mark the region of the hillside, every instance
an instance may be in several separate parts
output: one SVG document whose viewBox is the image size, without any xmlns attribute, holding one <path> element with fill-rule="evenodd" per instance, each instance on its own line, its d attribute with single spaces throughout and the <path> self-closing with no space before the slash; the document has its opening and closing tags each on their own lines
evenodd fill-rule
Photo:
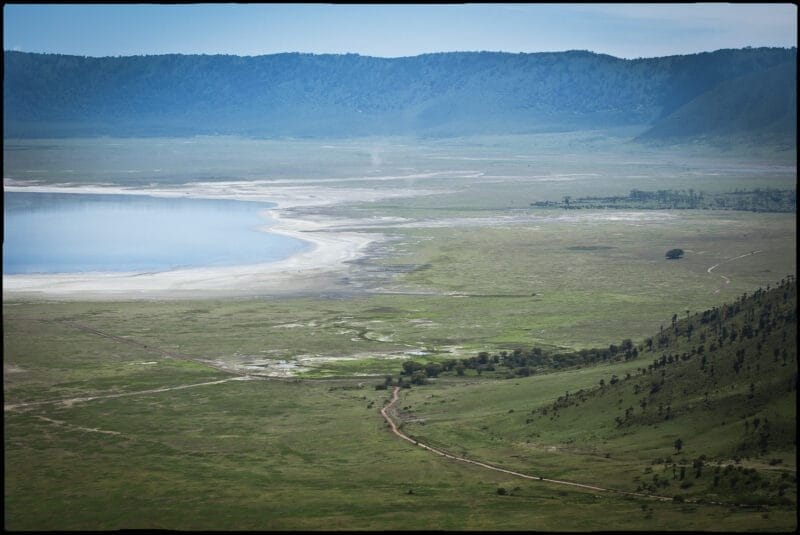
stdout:
<svg viewBox="0 0 800 535">
<path fill-rule="evenodd" d="M 754 129 L 784 137 L 792 133 L 796 88 L 781 66 L 796 62 L 796 49 L 758 48 L 630 61 L 584 51 L 525 54 L 482 52 L 442 53 L 391 59 L 354 55 L 319 55 L 292 53 L 252 57 L 192 55 L 173 55 L 100 58 L 4 51 L 4 137 L 135 136 L 226 134 L 263 136 L 338 137 L 369 135 L 455 136 L 472 134 L 523 133 L 654 124 L 646 138 L 683 138 L 724 131 L 741 134 Z M 750 115 L 769 109 L 768 120 L 731 119 L 726 87 L 732 84 L 737 88 L 736 101 L 758 97 L 759 105 Z M 778 68 L 781 81 L 765 90 L 762 74 Z M 676 128 L 687 113 L 695 118 L 685 129 Z M 721 114 L 729 118 L 726 123 L 712 120 Z"/>
<path fill-rule="evenodd" d="M 761 289 L 734 302 L 680 318 L 677 313 L 660 332 L 638 344 L 626 339 L 619 346 L 552 355 L 534 349 L 491 355 L 486 352 L 438 371 L 440 386 L 415 388 L 408 394 L 405 430 L 418 440 L 452 450 L 473 452 L 473 457 L 499 466 L 634 492 L 643 492 L 685 500 L 782 507 L 796 504 L 797 287 L 792 276 L 773 288 Z M 455 392 L 452 376 L 474 376 L 476 371 L 486 376 L 514 378 L 516 387 L 494 381 L 495 388 L 471 387 Z M 569 379 L 565 367 L 606 370 L 599 381 L 590 387 Z M 444 410 L 427 406 L 429 387 L 452 398 Z M 549 383 L 558 383 L 567 391 L 544 402 L 536 401 Z M 404 364 L 406 386 L 412 373 L 421 374 L 415 365 Z"/>
<path fill-rule="evenodd" d="M 745 133 L 762 141 L 796 144 L 797 95 L 796 90 L 797 67 L 793 60 L 760 72 L 751 73 L 725 81 L 696 97 L 659 121 L 639 137 L 640 141 L 668 141 L 691 137 L 723 138 L 733 133 L 741 135 Z"/>
</svg>

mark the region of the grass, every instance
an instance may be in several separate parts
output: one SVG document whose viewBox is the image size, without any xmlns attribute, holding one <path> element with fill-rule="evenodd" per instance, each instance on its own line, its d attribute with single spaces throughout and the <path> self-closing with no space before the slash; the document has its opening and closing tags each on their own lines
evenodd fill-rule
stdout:
<svg viewBox="0 0 800 535">
<path fill-rule="evenodd" d="M 5 421 L 6 486 L 15 490 L 5 496 L 5 527 L 12 530 L 153 528 L 174 529 L 532 529 L 648 529 L 660 525 L 681 529 L 742 529 L 791 525 L 791 518 L 778 510 L 766 521 L 757 512 L 699 505 L 691 514 L 676 504 L 648 503 L 645 511 L 638 502 L 612 496 L 593 496 L 582 492 L 562 491 L 441 460 L 391 437 L 377 412 L 386 395 L 369 390 L 331 389 L 331 382 L 250 381 L 146 396 L 96 401 L 67 407 L 42 407 L 23 413 L 7 413 Z M 116 436 L 81 430 L 89 427 L 122 433 Z M 497 496 L 497 487 L 515 489 L 510 496 Z M 36 416 L 65 422 L 57 426 Z"/>
<path fill-rule="evenodd" d="M 398 276 L 393 284 L 398 289 L 434 291 L 428 295 L 377 294 L 340 298 L 301 298 L 168 302 L 147 301 L 82 303 L 70 302 L 4 304 L 4 317 L 13 322 L 20 318 L 68 320 L 172 351 L 235 362 L 250 358 L 292 359 L 305 356 L 377 358 L 422 352 L 444 356 L 471 355 L 478 351 L 536 345 L 547 347 L 595 347 L 652 334 L 675 313 L 702 310 L 769 283 L 795 270 L 793 214 L 701 213 L 658 222 L 601 221 L 582 225 L 556 223 L 529 227 L 429 229 L 410 230 L 405 238 L 429 237 L 405 257 L 375 261 L 401 263 L 427 267 Z M 45 335 L 34 321 L 14 344 L 26 344 Z M 675 244 L 683 247 L 687 257 L 676 261 L 665 260 L 663 253 Z M 320 371 L 354 367 L 342 361 L 324 364 Z M 106 365 L 102 349 L 87 365 Z M 384 373 L 380 362 L 374 361 L 363 372 Z M 77 353 L 91 335 L 84 333 L 74 349 Z M 56 340 L 63 335 L 63 327 L 46 335 Z M 725 262 L 753 250 L 757 254 Z M 46 359 L 49 353 L 40 351 L 37 358 Z"/>
<path fill-rule="evenodd" d="M 652 335 L 673 316 L 717 306 L 795 271 L 795 215 L 677 211 L 654 219 L 611 219 L 608 212 L 565 213 L 529 210 L 530 202 L 571 196 L 626 194 L 630 189 L 689 188 L 711 191 L 794 186 L 797 172 L 768 160 L 741 166 L 738 157 L 648 149 L 592 133 L 461 140 L 351 140 L 339 144 L 310 140 L 193 140 L 141 140 L 103 149 L 113 169 L 132 169 L 160 143 L 177 154 L 159 153 L 163 175 L 141 179 L 167 185 L 199 180 L 264 178 L 348 179 L 327 187 L 427 188 L 439 194 L 325 208 L 334 216 L 404 216 L 417 226 L 378 228 L 395 238 L 386 255 L 352 267 L 377 272 L 376 292 L 311 297 L 176 301 L 64 302 L 3 301 L 5 404 L 138 392 L 204 383 L 232 377 L 199 361 L 206 358 L 233 366 L 296 362 L 308 368 L 300 379 L 236 381 L 81 402 L 31 405 L 5 411 L 5 528 L 11 530 L 152 528 L 245 530 L 398 529 L 584 531 L 609 530 L 793 531 L 797 509 L 776 507 L 763 510 L 640 500 L 553 487 L 438 458 L 390 435 L 378 411 L 390 394 L 373 388 L 386 374 L 396 374 L 403 359 L 438 360 L 519 347 L 588 349 Z M 403 393 L 404 412 L 422 419 L 404 429 L 440 447 L 519 470 L 630 489 L 671 468 L 651 461 L 671 455 L 676 436 L 685 437 L 685 457 L 730 453 L 713 445 L 742 439 L 742 413 L 732 410 L 724 426 L 699 415 L 632 429 L 608 430 L 616 415 L 639 399 L 629 390 L 609 392 L 552 420 L 531 413 L 613 374 L 621 377 L 643 365 L 641 359 L 509 380 L 451 376 Z M 59 169 L 76 169 L 76 181 L 128 183 L 125 173 L 95 169 L 93 141 L 38 142 L 37 151 L 16 151 L 4 166 L 6 176 L 60 182 Z M 793 448 L 773 453 L 783 464 L 754 455 L 740 463 L 776 477 L 796 469 Z M 755 413 L 776 422 L 793 422 L 797 415 L 786 403 L 764 403 Z M 81 324 L 143 345 L 104 338 L 74 327 Z M 664 253 L 675 246 L 687 251 L 680 261 L 665 261 Z M 729 400 L 746 393 L 747 384 L 730 384 Z M 695 404 L 695 392 L 673 392 L 674 398 Z M 160 351 L 192 356 L 194 361 L 166 359 Z M 694 483 L 686 495 L 708 491 L 707 484 Z M 412 177 L 372 181 L 384 175 Z M 759 254 L 726 261 L 757 249 Z"/>
<path fill-rule="evenodd" d="M 698 343 L 716 341 L 714 323 L 704 328 L 696 316 L 690 321 L 698 326 L 691 340 L 679 337 L 668 347 L 629 361 L 493 383 L 459 383 L 455 377 L 404 393 L 401 405 L 408 419 L 403 428 L 420 441 L 526 473 L 589 483 L 629 491 L 647 491 L 669 496 L 679 493 L 688 498 L 791 507 L 796 501 L 796 342 L 796 289 L 790 287 L 788 304 L 781 301 L 781 291 L 770 293 L 763 308 L 761 298 L 744 301 L 743 310 L 723 323 L 728 331 L 738 330 L 758 316 L 761 334 L 752 338 L 741 337 L 705 354 L 706 362 L 694 353 Z M 654 368 L 653 360 L 666 353 L 687 356 L 671 364 Z M 755 426 L 769 420 L 768 450 L 757 446 L 761 431 Z M 777 326 L 768 331 L 763 322 L 765 310 L 774 315 Z M 694 463 L 700 458 L 706 465 L 694 476 Z M 740 353 L 746 356 L 738 369 L 732 365 Z M 649 388 L 662 378 L 659 392 Z M 689 476 L 677 478 L 677 470 L 688 471 Z M 615 385 L 608 379 L 615 375 L 622 379 Z M 649 489 L 660 477 L 664 485 Z M 677 439 L 684 441 L 680 451 L 674 446 Z M 787 359 L 779 358 L 781 350 L 788 350 Z M 609 386 L 597 387 L 600 378 Z M 639 404 L 644 399 L 650 407 Z"/>
</svg>

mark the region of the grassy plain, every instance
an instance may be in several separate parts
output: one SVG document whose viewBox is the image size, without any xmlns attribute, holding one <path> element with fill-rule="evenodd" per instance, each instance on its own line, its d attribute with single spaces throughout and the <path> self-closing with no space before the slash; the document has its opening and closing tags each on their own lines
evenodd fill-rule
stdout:
<svg viewBox="0 0 800 535">
<path fill-rule="evenodd" d="M 769 512 L 714 506 L 633 500 L 611 495 L 594 495 L 521 480 L 440 459 L 391 436 L 377 410 L 389 399 L 386 392 L 358 386 L 358 380 L 271 380 L 230 382 L 162 392 L 84 402 L 44 404 L 5 412 L 5 527 L 10 530 L 153 528 L 180 529 L 529 529 L 544 530 L 651 529 L 655 528 L 724 530 L 790 529 L 794 516 L 779 510 Z M 631 367 L 629 363 L 506 382 L 453 382 L 412 392 L 414 403 L 444 407 L 456 401 L 467 422 L 480 412 L 487 416 L 504 412 L 506 405 L 517 407 L 523 391 L 529 403 L 545 402 L 565 389 L 595 384 L 599 377 Z M 94 393 L 193 384 L 219 379 L 219 373 L 189 363 L 164 361 L 149 366 L 157 372 L 143 379 L 140 369 L 154 359 L 118 343 L 111 349 L 116 355 L 116 387 L 85 369 L 83 377 L 70 377 L 79 389 L 48 388 L 47 400 L 86 391 Z M 72 369 L 90 361 L 80 346 L 103 350 L 101 338 L 93 345 L 80 333 L 50 323 L 40 324 L 41 337 L 22 346 L 24 322 L 11 322 L 5 330 L 6 345 L 18 362 L 32 362 L 44 353 L 51 369 Z M 41 367 L 6 372 L 6 403 L 31 392 L 7 387 L 36 381 Z M 508 451 L 501 441 L 486 440 L 480 449 L 469 446 L 470 454 Z M 509 496 L 497 495 L 499 486 L 513 491 Z M 37 382 L 42 386 L 55 380 L 46 375 Z M 554 462 L 541 467 L 555 474 Z"/>
<path fill-rule="evenodd" d="M 402 358 L 440 359 L 518 347 L 589 348 L 652 335 L 675 314 L 704 310 L 795 273 L 796 215 L 731 212 L 565 212 L 532 210 L 530 202 L 582 195 L 627 193 L 631 189 L 689 188 L 723 191 L 739 188 L 793 187 L 797 173 L 789 156 L 754 158 L 689 149 L 680 151 L 633 146 L 613 136 L 588 133 L 465 140 L 366 140 L 321 142 L 301 140 L 107 140 L 105 148 L 77 140 L 39 142 L 34 151 L 5 145 L 4 177 L 50 183 L 182 184 L 186 181 L 272 179 L 330 187 L 427 188 L 439 194 L 312 209 L 330 216 L 370 221 L 379 216 L 395 222 L 368 228 L 392 238 L 376 253 L 352 266 L 351 282 L 325 295 L 182 301 L 4 301 L 5 527 L 9 529 L 423 529 L 791 531 L 796 525 L 796 511 L 747 509 L 638 500 L 552 487 L 442 460 L 392 437 L 378 411 L 389 395 L 372 387 L 385 374 L 398 372 Z M 404 394 L 404 406 L 426 419 L 408 427 L 444 448 L 539 473 L 629 486 L 642 460 L 664 455 L 678 429 L 663 425 L 631 440 L 607 434 L 603 423 L 616 410 L 600 403 L 598 418 L 557 422 L 537 432 L 519 424 L 525 412 L 614 374 L 621 376 L 642 364 L 633 361 L 505 381 L 453 378 Z M 294 370 L 297 378 L 217 382 L 238 377 L 208 364 L 255 375 Z M 697 420 L 679 431 L 701 438 L 706 422 Z M 663 254 L 673 246 L 685 249 L 685 259 L 668 262 Z M 75 326 L 89 327 L 136 343 L 99 336 Z M 91 401 L 56 401 L 100 395 Z M 163 351 L 194 359 L 165 358 Z M 575 441 L 594 443 L 588 452 Z"/>
</svg>

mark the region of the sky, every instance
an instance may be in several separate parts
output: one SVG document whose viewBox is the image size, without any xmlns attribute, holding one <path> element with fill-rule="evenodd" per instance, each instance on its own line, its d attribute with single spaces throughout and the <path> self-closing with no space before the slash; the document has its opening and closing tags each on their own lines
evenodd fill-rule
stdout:
<svg viewBox="0 0 800 535">
<path fill-rule="evenodd" d="M 573 50 L 587 50 L 623 58 L 654 57 L 712 51 L 724 48 L 797 46 L 797 7 L 793 4 L 737 4 L 715 3 L 677 4 L 469 4 L 166 4 L 71 4 L 4 4 L 4 49 L 89 56 L 119 56 L 175 53 L 188 54 L 230 54 L 248 56 L 286 52 L 357 54 L 382 57 L 412 56 L 430 52 L 469 51 L 539 52 Z"/>
</svg>

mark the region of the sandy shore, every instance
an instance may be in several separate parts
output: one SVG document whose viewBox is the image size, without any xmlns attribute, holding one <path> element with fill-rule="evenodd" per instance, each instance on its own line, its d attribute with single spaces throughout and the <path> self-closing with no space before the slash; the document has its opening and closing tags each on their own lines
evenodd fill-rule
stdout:
<svg viewBox="0 0 800 535">
<path fill-rule="evenodd" d="M 132 189 L 109 186 L 47 186 L 27 184 L 5 180 L 4 191 L 13 191 L 97 194 L 121 194 L 261 201 L 276 203 L 276 207 L 267 212 L 274 224 L 263 227 L 265 231 L 282 234 L 308 242 L 313 246 L 308 250 L 277 262 L 217 268 L 193 268 L 151 273 L 102 273 L 3 275 L 3 299 L 31 298 L 50 299 L 78 299 L 185 298 L 260 295 L 284 295 L 319 292 L 335 288 L 338 281 L 351 269 L 347 262 L 363 257 L 369 244 L 384 239 L 383 234 L 337 230 L 344 221 L 315 214 L 301 218 L 287 216 L 289 208 L 329 206 L 345 202 L 372 201 L 389 197 L 410 196 L 426 193 L 418 190 L 384 190 L 322 187 L 315 185 L 276 185 L 267 181 L 195 183 L 175 188 Z M 348 219 L 348 225 L 359 222 Z"/>
</svg>

